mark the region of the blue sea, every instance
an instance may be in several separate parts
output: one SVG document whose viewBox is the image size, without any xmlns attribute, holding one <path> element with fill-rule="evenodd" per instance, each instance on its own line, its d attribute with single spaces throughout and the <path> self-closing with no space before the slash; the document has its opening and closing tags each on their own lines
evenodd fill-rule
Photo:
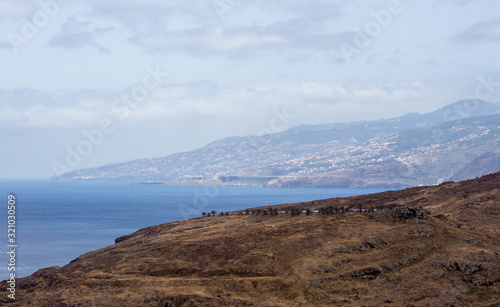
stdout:
<svg viewBox="0 0 500 307">
<path fill-rule="evenodd" d="M 269 188 L 226 186 L 184 186 L 146 185 L 135 182 L 61 181 L 39 180 L 2 180 L 0 184 L 0 209 L 0 231 L 4 232 L 0 237 L 0 280 L 8 279 L 8 241 L 7 237 L 8 195 L 12 193 L 16 196 L 16 278 L 27 276 L 42 268 L 53 266 L 63 266 L 84 253 L 114 244 L 114 239 L 146 227 L 201 216 L 201 212 L 225 212 L 259 206 L 299 202 L 380 192 L 388 189 L 328 189 L 306 188 Z"/>
</svg>

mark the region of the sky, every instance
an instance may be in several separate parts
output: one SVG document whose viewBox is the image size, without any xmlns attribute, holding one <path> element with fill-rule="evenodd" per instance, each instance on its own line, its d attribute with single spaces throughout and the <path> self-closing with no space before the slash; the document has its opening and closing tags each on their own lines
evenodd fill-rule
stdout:
<svg viewBox="0 0 500 307">
<path fill-rule="evenodd" d="M 155 157 L 196 149 L 220 138 L 274 133 L 302 124 L 316 124 L 390 118 L 413 112 L 430 112 L 459 100 L 476 97 L 495 102 L 500 102 L 500 0 L 374 0 L 370 1 L 300 0 L 99 0 L 78 1 L 64 0 L 0 0 L 0 178 L 47 178 L 66 171 L 141 158 Z"/>
</svg>

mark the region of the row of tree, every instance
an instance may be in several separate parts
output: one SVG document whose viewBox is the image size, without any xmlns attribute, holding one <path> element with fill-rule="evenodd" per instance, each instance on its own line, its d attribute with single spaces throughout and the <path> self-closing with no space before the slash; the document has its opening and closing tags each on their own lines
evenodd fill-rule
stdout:
<svg viewBox="0 0 500 307">
<path fill-rule="evenodd" d="M 319 213 L 321 213 L 323 215 L 327 214 L 340 213 L 348 212 L 349 210 L 349 208 L 345 207 L 336 207 L 330 206 L 328 207 L 321 208 L 319 209 Z"/>
<path fill-rule="evenodd" d="M 258 209 L 254 211 L 250 211 L 249 209 L 246 209 L 245 212 L 246 215 L 252 214 L 261 215 L 259 214 L 266 215 L 278 215 L 278 209 L 276 208 L 269 208 L 267 209 Z M 210 212 L 202 212 L 202 216 L 204 217 L 208 217 L 217 215 L 217 212 L 213 210 Z M 218 215 L 221 216 L 226 216 L 230 215 L 229 212 L 223 213 L 225 212 L 220 212 Z M 243 215 L 243 212 L 239 211 L 241 212 L 238 212 L 238 215 Z"/>
<path fill-rule="evenodd" d="M 202 216 L 205 217 L 215 216 L 217 213 L 217 212 L 213 210 L 210 212 L 202 212 Z M 222 212 L 218 215 L 224 215 L 224 213 Z"/>
<path fill-rule="evenodd" d="M 318 212 L 323 215 L 338 213 L 343 213 L 351 211 L 349 208 L 344 206 L 338 207 L 328 206 L 330 207 L 319 208 Z M 244 213 L 247 215 L 252 214 L 261 215 L 278 215 L 278 208 L 268 208 L 266 209 L 258 209 L 254 211 L 251 211 L 247 208 Z M 369 209 L 363 209 L 362 204 L 358 204 L 358 211 L 361 213 L 367 213 L 377 211 L 372 205 Z M 304 211 L 298 208 L 292 208 L 288 211 L 283 211 L 284 214 L 289 212 L 293 215 L 300 215 Z M 204 217 L 208 217 L 217 215 L 217 212 L 213 210 L 214 211 L 208 212 L 203 212 L 202 215 Z M 306 215 L 309 215 L 314 212 L 309 209 L 308 208 L 305 212 Z M 229 213 L 220 212 L 219 216 L 229 215 Z M 243 215 L 242 210 L 237 214 Z"/>
</svg>

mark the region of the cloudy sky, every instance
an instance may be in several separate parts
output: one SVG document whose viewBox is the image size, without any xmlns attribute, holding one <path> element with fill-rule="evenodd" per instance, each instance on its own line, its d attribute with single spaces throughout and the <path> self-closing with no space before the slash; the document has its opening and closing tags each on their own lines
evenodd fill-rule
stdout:
<svg viewBox="0 0 500 307">
<path fill-rule="evenodd" d="M 195 149 L 222 137 L 251 135 L 282 130 L 296 125 L 366 120 L 392 117 L 411 112 L 429 112 L 461 99 L 475 97 L 479 93 L 490 101 L 500 101 L 500 0 L 430 0 L 424 1 L 398 0 L 348 1 L 320 0 L 98 0 L 79 1 L 57 0 L 0 0 L 0 178 L 47 178 L 58 172 L 139 158 L 153 157 Z"/>
</svg>

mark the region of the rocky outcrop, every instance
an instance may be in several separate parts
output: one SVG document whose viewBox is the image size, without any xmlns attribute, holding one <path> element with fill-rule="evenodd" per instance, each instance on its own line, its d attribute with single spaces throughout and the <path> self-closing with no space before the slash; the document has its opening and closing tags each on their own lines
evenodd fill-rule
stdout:
<svg viewBox="0 0 500 307">
<path fill-rule="evenodd" d="M 416 205 L 418 206 L 410 206 L 398 207 L 393 209 L 392 214 L 393 218 L 401 220 L 412 219 L 419 219 L 423 220 L 426 219 L 427 215 L 426 213 L 420 205 Z"/>
</svg>

